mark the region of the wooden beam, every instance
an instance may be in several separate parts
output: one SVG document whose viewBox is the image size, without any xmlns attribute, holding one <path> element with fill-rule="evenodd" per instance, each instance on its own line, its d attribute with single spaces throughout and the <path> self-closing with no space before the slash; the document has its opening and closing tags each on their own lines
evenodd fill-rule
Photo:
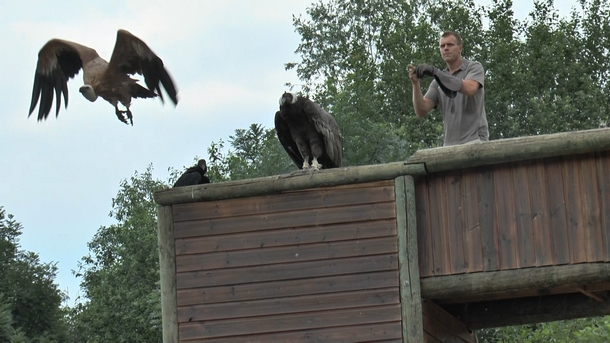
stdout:
<svg viewBox="0 0 610 343">
<path fill-rule="evenodd" d="M 444 309 L 458 318 L 470 329 L 478 329 L 545 322 L 571 319 L 606 315 L 610 314 L 610 300 L 606 297 L 602 303 L 579 293 L 501 300 L 497 301 L 447 305 L 443 306 Z"/>
<path fill-rule="evenodd" d="M 425 174 L 424 164 L 408 164 L 404 161 L 385 164 L 337 168 L 312 172 L 300 170 L 288 174 L 243 180 L 231 181 L 168 189 L 159 191 L 154 194 L 155 201 L 161 205 L 167 205 L 234 198 L 281 193 L 282 192 L 314 188 L 363 183 L 384 180 L 390 180 L 403 175 L 421 175 Z"/>
<path fill-rule="evenodd" d="M 471 296 L 512 292 L 530 289 L 544 289 L 563 286 L 577 286 L 601 282 L 610 280 L 610 263 L 585 263 L 581 264 L 530 268 L 454 275 L 421 278 L 421 292 L 424 299 L 446 299 Z"/>
<path fill-rule="evenodd" d="M 585 153 L 610 150 L 610 128 L 598 129 L 532 136 L 514 138 L 485 142 L 478 144 L 470 144 L 419 150 L 415 152 L 413 156 L 408 159 L 408 163 L 425 163 L 427 173 L 486 165 L 516 161 Z"/>
<path fill-rule="evenodd" d="M 610 282 L 600 282 L 602 283 L 589 284 L 576 287 L 572 285 L 568 286 L 561 286 L 553 288 L 520 290 L 513 292 L 497 293 L 489 295 L 489 294 L 482 296 L 478 295 L 466 296 L 462 296 L 450 299 L 445 298 L 441 300 L 436 300 L 436 302 L 442 304 L 475 302 L 499 300 L 513 298 L 519 298 L 549 295 L 554 295 L 572 293 L 578 292 L 579 287 L 587 292 L 596 294 L 601 292 L 610 291 Z"/>
<path fill-rule="evenodd" d="M 472 343 L 476 342 L 476 336 L 474 332 L 468 329 L 466 325 L 432 301 L 426 299 L 423 303 L 424 331 L 439 341 L 448 342 Z"/>
<path fill-rule="evenodd" d="M 163 343 L 179 343 L 177 307 L 176 274 L 174 232 L 172 206 L 158 206 L 158 241 L 160 274 L 161 298 L 162 322 L 162 331 Z"/>
<path fill-rule="evenodd" d="M 412 176 L 400 176 L 395 179 L 395 190 L 399 259 L 400 290 L 402 319 L 403 342 L 410 343 L 417 343 L 424 342 L 424 336 L 422 312 L 422 301 L 419 280 L 419 269 L 417 243 L 417 236 L 414 182 Z"/>
<path fill-rule="evenodd" d="M 576 287 L 577 290 L 581 293 L 595 300 L 600 302 L 604 302 L 604 299 L 596 294 L 590 291 L 588 291 L 583 287 Z"/>
</svg>

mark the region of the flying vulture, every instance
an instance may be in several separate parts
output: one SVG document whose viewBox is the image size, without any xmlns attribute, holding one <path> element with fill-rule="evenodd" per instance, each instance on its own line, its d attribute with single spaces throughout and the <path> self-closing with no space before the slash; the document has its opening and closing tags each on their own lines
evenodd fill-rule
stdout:
<svg viewBox="0 0 610 343">
<path fill-rule="evenodd" d="M 173 187 L 180 187 L 201 184 L 210 183 L 210 179 L 205 175 L 207 171 L 207 167 L 205 159 L 200 159 L 196 165 L 187 169 L 178 179 L 175 183 Z"/>
<path fill-rule="evenodd" d="M 153 98 L 159 96 L 163 103 L 160 85 L 161 84 L 174 104 L 178 102 L 176 89 L 172 80 L 165 68 L 161 59 L 141 40 L 126 30 L 118 30 L 115 46 L 109 63 L 101 58 L 94 49 L 69 41 L 58 39 L 52 39 L 43 46 L 38 55 L 38 60 L 35 75 L 29 117 L 40 100 L 38 115 L 38 122 L 47 118 L 51 110 L 55 92 L 56 110 L 56 118 L 59 114 L 62 93 L 66 109 L 68 104 L 68 92 L 67 83 L 69 78 L 73 78 L 82 68 L 84 84 L 79 90 L 87 100 L 94 102 L 99 95 L 115 107 L 115 114 L 121 122 L 127 124 L 127 118 L 133 126 L 133 117 L 129 108 L 132 98 Z M 134 79 L 128 75 L 137 73 L 143 75 L 147 88 L 142 86 Z M 119 102 L 124 106 L 126 110 L 119 110 Z"/>
<path fill-rule="evenodd" d="M 341 166 L 342 154 L 341 134 L 337 123 L 333 117 L 319 105 L 308 99 L 286 91 L 279 100 L 280 109 L 275 115 L 275 126 L 278 138 L 283 147 L 299 169 L 306 169 L 311 168 L 315 170 L 322 168 L 333 168 Z"/>
</svg>

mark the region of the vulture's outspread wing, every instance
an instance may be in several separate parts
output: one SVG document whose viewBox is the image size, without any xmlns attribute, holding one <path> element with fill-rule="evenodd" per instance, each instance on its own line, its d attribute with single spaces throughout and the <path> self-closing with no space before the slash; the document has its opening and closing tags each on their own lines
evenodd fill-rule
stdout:
<svg viewBox="0 0 610 343">
<path fill-rule="evenodd" d="M 337 123 L 331 115 L 319 105 L 312 101 L 307 101 L 304 105 L 304 111 L 319 133 L 323 135 L 327 155 L 336 166 L 341 166 L 342 158 L 342 148 L 340 131 Z"/>
<path fill-rule="evenodd" d="M 109 72 L 119 71 L 128 74 L 139 74 L 143 75 L 148 89 L 154 92 L 163 100 L 163 96 L 161 92 L 161 84 L 175 105 L 178 103 L 176 88 L 161 59 L 141 40 L 127 31 L 122 29 L 118 31 L 115 45 L 109 65 Z"/>
<path fill-rule="evenodd" d="M 31 115 L 40 99 L 40 104 L 38 114 L 38 121 L 46 119 L 50 113 L 53 102 L 53 95 L 55 92 L 56 108 L 56 116 L 58 116 L 61 100 L 62 93 L 64 97 L 65 108 L 68 103 L 68 90 L 67 83 L 69 78 L 73 78 L 87 62 L 99 57 L 96 51 L 90 48 L 73 42 L 57 39 L 52 39 L 43 46 L 38 55 L 38 59 L 33 88 L 30 108 L 28 117 Z"/>
<path fill-rule="evenodd" d="M 275 125 L 276 133 L 281 144 L 295 164 L 300 167 L 303 165 L 304 160 L 299 151 L 298 147 L 293 138 L 288 124 L 281 116 L 278 110 L 275 115 Z"/>
</svg>

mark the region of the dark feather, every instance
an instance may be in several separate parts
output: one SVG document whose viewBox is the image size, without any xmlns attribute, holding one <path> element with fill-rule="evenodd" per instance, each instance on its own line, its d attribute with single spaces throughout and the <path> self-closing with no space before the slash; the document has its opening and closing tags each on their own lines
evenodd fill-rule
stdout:
<svg viewBox="0 0 610 343">
<path fill-rule="evenodd" d="M 303 164 L 303 158 L 300 153 L 296 144 L 292 137 L 288 123 L 282 118 L 278 110 L 275 115 L 275 123 L 276 133 L 280 142 L 288 154 L 295 164 L 301 168 Z"/>
<path fill-rule="evenodd" d="M 180 187 L 201 184 L 210 183 L 210 179 L 205 175 L 207 171 L 207 165 L 204 159 L 199 160 L 197 165 L 189 168 L 180 176 L 173 186 L 174 187 Z"/>
<path fill-rule="evenodd" d="M 132 121 L 132 115 L 129 109 L 132 98 L 153 98 L 158 96 L 163 100 L 161 85 L 175 105 L 178 101 L 176 88 L 162 61 L 143 41 L 124 30 L 119 30 L 111 59 L 109 63 L 99 57 L 95 50 L 77 43 L 59 39 L 52 39 L 43 46 L 39 53 L 28 117 L 32 114 L 39 102 L 38 120 L 47 119 L 55 100 L 56 106 L 56 117 L 59 113 L 63 94 L 64 106 L 68 106 L 68 91 L 67 82 L 83 69 L 85 82 L 90 83 L 87 87 L 81 87 L 81 93 L 92 102 L 99 96 L 115 106 L 115 113 L 122 122 L 127 122 L 125 115 Z M 131 78 L 128 74 L 143 74 L 147 88 L 137 84 L 137 80 Z M 120 102 L 128 109 L 122 112 L 117 106 Z"/>
<path fill-rule="evenodd" d="M 29 114 L 30 116 L 40 99 L 41 102 L 38 115 L 38 120 L 46 119 L 51 109 L 53 101 L 53 93 L 55 93 L 56 109 L 56 116 L 58 115 L 60 108 L 62 94 L 63 94 L 65 107 L 67 107 L 68 99 L 68 93 L 67 82 L 68 78 L 74 77 L 82 67 L 82 63 L 77 52 L 71 49 L 59 40 L 52 40 L 42 48 L 39 54 L 39 62 L 35 77 Z M 40 58 L 50 58 L 57 61 L 55 65 L 44 66 Z"/>
<path fill-rule="evenodd" d="M 164 100 L 161 90 L 161 84 L 175 105 L 178 103 L 176 88 L 161 59 L 141 40 L 126 30 L 119 30 L 111 59 L 109 63 L 109 68 L 115 68 L 123 73 L 130 74 L 139 74 L 144 76 L 145 82 L 148 89 L 156 93 L 163 102 Z"/>
<path fill-rule="evenodd" d="M 31 103 L 28 116 L 32 114 L 40 98 L 40 103 L 38 115 L 38 121 L 42 120 L 47 118 L 51 110 L 53 102 L 53 93 L 55 93 L 56 111 L 56 116 L 58 116 L 61 103 L 61 97 L 63 93 L 65 107 L 67 107 L 68 101 L 68 89 L 67 85 L 68 79 L 77 75 L 83 65 L 82 58 L 93 58 L 97 56 L 94 50 L 75 43 L 58 39 L 52 39 L 43 46 L 40 50 L 36 69 L 33 89 Z"/>
<path fill-rule="evenodd" d="M 157 96 L 157 94 L 156 94 L 150 90 L 136 83 L 130 84 L 131 90 L 130 90 L 132 97 L 139 98 L 153 98 Z"/>
<path fill-rule="evenodd" d="M 291 93 L 284 93 L 280 99 L 280 111 L 276 112 L 275 121 L 276 132 L 281 143 L 297 167 L 302 168 L 306 157 L 308 165 L 312 163 L 314 155 L 323 168 L 333 168 L 341 166 L 342 156 L 341 134 L 338 125 L 333 117 L 321 107 L 307 98 L 297 96 Z"/>
</svg>

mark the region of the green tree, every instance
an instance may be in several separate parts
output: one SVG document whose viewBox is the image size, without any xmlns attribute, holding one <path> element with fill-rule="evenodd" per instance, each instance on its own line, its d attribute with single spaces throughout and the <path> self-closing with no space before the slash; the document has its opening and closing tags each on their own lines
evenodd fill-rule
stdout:
<svg viewBox="0 0 610 343">
<path fill-rule="evenodd" d="M 164 182 L 152 179 L 152 165 L 143 173 L 136 173 L 128 180 L 122 180 L 117 196 L 111 201 L 113 207 L 110 214 L 118 223 L 108 226 L 102 226 L 88 244 L 90 253 L 81 259 L 77 275 L 82 277 L 81 287 L 85 294 L 85 302 L 78 304 L 71 313 L 71 323 L 77 340 L 84 342 L 161 342 L 160 296 L 157 239 L 156 203 L 153 198 L 153 192 L 168 186 Z"/>
<path fill-rule="evenodd" d="M 259 124 L 251 124 L 248 129 L 236 129 L 235 134 L 229 137 L 230 149 L 226 152 L 224 140 L 213 142 L 208 149 L 209 163 L 208 174 L 212 182 L 269 176 L 293 171 L 297 168 L 290 159 L 277 139 L 275 129 L 267 129 Z"/>
<path fill-rule="evenodd" d="M 10 337 L 10 341 L 39 342 L 62 342 L 67 340 L 67 329 L 64 319 L 64 312 L 60 305 L 65 297 L 54 282 L 56 276 L 57 268 L 55 263 L 42 263 L 37 253 L 22 250 L 17 242 L 22 230 L 22 225 L 14 219 L 13 215 L 7 214 L 4 208 L 0 206 L 0 340 Z"/>
<path fill-rule="evenodd" d="M 425 119 L 416 118 L 412 111 L 411 88 L 406 66 L 425 62 L 443 66 L 437 47 L 439 33 L 444 30 L 455 30 L 463 35 L 464 57 L 481 61 L 486 69 L 486 106 L 491 139 L 548 133 L 597 127 L 600 121 L 608 118 L 608 64 L 608 19 L 608 0 L 581 1 L 579 11 L 574 11 L 569 18 L 559 18 L 551 0 L 535 2 L 535 7 L 527 21 L 514 19 L 511 0 L 495 0 L 488 7 L 476 6 L 472 0 L 394 1 L 373 0 L 369 1 L 332 0 L 314 3 L 307 10 L 307 16 L 294 17 L 294 25 L 302 40 L 297 49 L 302 62 L 286 64 L 286 68 L 295 68 L 304 85 L 304 92 L 331 110 L 340 124 L 344 137 L 344 157 L 347 165 L 387 162 L 406 158 L 416 149 L 437 146 L 442 142 L 441 114 L 433 110 Z"/>
<path fill-rule="evenodd" d="M 494 343 L 503 342 L 510 343 L 514 342 L 537 343 L 557 342 L 560 343 L 599 343 L 610 341 L 610 317 L 605 316 L 603 317 L 585 318 L 527 325 L 512 326 L 503 328 L 480 330 L 477 333 L 480 343 Z"/>
<path fill-rule="evenodd" d="M 10 342 L 13 335 L 12 320 L 11 307 L 9 303 L 4 299 L 4 296 L 0 295 L 0 342 Z"/>
</svg>

